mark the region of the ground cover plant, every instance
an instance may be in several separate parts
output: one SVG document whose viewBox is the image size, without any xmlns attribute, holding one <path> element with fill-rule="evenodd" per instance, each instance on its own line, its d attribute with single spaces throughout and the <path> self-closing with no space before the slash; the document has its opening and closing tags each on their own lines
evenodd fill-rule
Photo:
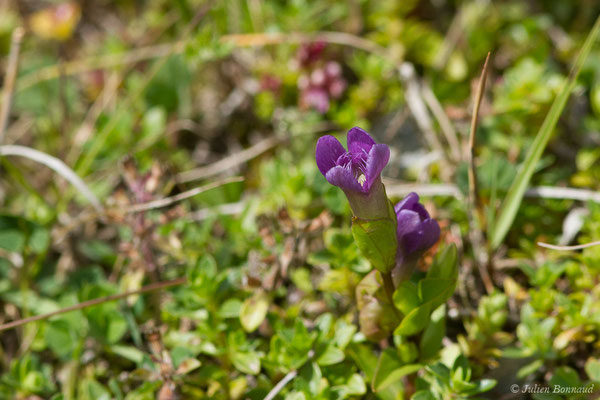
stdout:
<svg viewBox="0 0 600 400">
<path fill-rule="evenodd" d="M 353 399 L 597 399 L 600 388 L 600 245 L 600 138 L 600 3 L 589 1 L 384 0 L 380 1 L 162 0 L 0 0 L 0 371 L 0 399 L 264 399 L 268 400 Z"/>
</svg>

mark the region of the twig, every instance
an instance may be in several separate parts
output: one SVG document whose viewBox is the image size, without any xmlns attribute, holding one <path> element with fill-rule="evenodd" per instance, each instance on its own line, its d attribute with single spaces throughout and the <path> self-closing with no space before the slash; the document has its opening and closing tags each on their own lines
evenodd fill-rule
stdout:
<svg viewBox="0 0 600 400">
<path fill-rule="evenodd" d="M 469 167 L 468 171 L 469 185 L 469 191 L 467 212 L 469 217 L 471 228 L 469 231 L 475 257 L 482 280 L 488 294 L 492 293 L 494 289 L 494 285 L 491 277 L 490 266 L 490 258 L 485 248 L 485 242 L 482 231 L 483 219 L 483 214 L 478 196 L 475 160 L 475 139 L 478 122 L 479 110 L 485 86 L 490 53 L 488 53 L 481 74 L 474 102 L 474 107 L 472 116 L 469 140 Z"/>
<path fill-rule="evenodd" d="M 21 27 L 17 27 L 12 33 L 10 50 L 2 95 L 2 102 L 0 110 L 0 144 L 2 144 L 8 123 L 11 108 L 16 76 L 18 68 L 18 62 L 21 42 L 24 35 L 24 29 Z"/>
<path fill-rule="evenodd" d="M 281 142 L 280 140 L 274 137 L 269 137 L 242 151 L 226 157 L 214 163 L 198 168 L 180 173 L 176 176 L 176 180 L 182 183 L 202 179 L 219 174 L 247 161 L 248 161 L 271 149 Z"/>
<path fill-rule="evenodd" d="M 81 178 L 69 167 L 64 162 L 59 159 L 34 149 L 28 147 L 16 145 L 5 145 L 0 147 L 0 155 L 8 155 L 25 157 L 44 165 L 53 170 L 72 184 L 92 205 L 98 212 L 102 212 L 103 210 L 102 204 Z"/>
<path fill-rule="evenodd" d="M 220 186 L 230 183 L 243 181 L 244 177 L 239 176 L 222 179 L 181 193 L 174 196 L 160 199 L 144 203 L 136 204 L 119 211 L 127 213 L 132 213 L 150 210 L 151 209 L 162 208 L 191 197 Z"/>
<path fill-rule="evenodd" d="M 0 331 L 11 329 L 28 323 L 50 318 L 67 312 L 78 310 L 107 302 L 121 299 L 130 296 L 158 290 L 186 283 L 187 279 L 185 276 L 174 280 L 153 283 L 145 286 L 139 289 L 118 294 L 94 299 L 80 303 L 48 313 L 34 316 L 26 318 L 0 325 Z"/>
<path fill-rule="evenodd" d="M 270 400 L 274 399 L 285 386 L 292 380 L 297 376 L 297 370 L 292 370 L 281 379 L 265 397 L 264 400 Z"/>
<path fill-rule="evenodd" d="M 592 242 L 584 244 L 569 246 L 564 246 L 554 245 L 542 242 L 537 242 L 538 246 L 550 249 L 562 251 L 570 251 L 584 249 L 586 248 L 595 246 L 600 245 L 600 241 L 594 241 L 596 242 Z"/>
</svg>

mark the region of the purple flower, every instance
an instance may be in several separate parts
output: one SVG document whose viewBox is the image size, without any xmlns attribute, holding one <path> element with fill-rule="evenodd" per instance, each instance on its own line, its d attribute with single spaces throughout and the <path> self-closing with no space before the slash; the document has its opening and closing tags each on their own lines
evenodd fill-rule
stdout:
<svg viewBox="0 0 600 400">
<path fill-rule="evenodd" d="M 413 192 L 408 195 L 400 202 L 395 207 L 397 222 L 398 254 L 397 259 L 403 261 L 409 258 L 413 258 L 418 257 L 432 246 L 438 241 L 440 234 L 440 227 L 436 220 L 432 218 L 422 204 L 419 203 L 419 196 Z"/>
<path fill-rule="evenodd" d="M 374 182 L 380 177 L 380 173 L 389 161 L 390 151 L 388 146 L 384 144 L 376 144 L 370 135 L 360 128 L 356 127 L 350 130 L 347 137 L 348 151 L 346 151 L 339 141 L 331 135 L 324 136 L 319 139 L 316 149 L 316 160 L 319 170 L 326 178 L 328 182 L 345 190 L 365 193 L 369 192 Z"/>
<path fill-rule="evenodd" d="M 389 147 L 384 144 L 376 144 L 372 137 L 365 131 L 355 126 L 348 132 L 347 139 L 348 150 L 344 149 L 341 143 L 331 135 L 324 136 L 319 139 L 316 148 L 316 160 L 319 170 L 331 184 L 339 187 L 345 192 L 355 216 L 365 219 L 382 218 L 389 217 L 389 201 L 385 193 L 385 189 L 380 178 L 381 172 L 388 162 L 390 155 Z"/>
</svg>

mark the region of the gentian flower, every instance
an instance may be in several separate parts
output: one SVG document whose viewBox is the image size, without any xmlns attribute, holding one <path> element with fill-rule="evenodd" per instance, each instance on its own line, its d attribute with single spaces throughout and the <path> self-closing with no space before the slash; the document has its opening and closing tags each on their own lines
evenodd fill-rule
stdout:
<svg viewBox="0 0 600 400">
<path fill-rule="evenodd" d="M 319 170 L 331 184 L 340 187 L 347 196 L 355 216 L 364 219 L 389 218 L 389 204 L 380 175 L 383 169 L 387 165 L 390 155 L 390 148 L 384 144 L 377 144 L 369 134 L 360 128 L 354 127 L 347 134 L 347 151 L 336 138 L 330 135 L 324 136 L 319 139 L 316 148 L 316 160 Z"/>
<path fill-rule="evenodd" d="M 423 205 L 419 203 L 419 196 L 413 192 L 408 195 L 400 202 L 395 207 L 397 222 L 397 231 L 398 247 L 396 259 L 396 268 L 393 273 L 396 281 L 406 278 L 412 273 L 416 260 L 426 251 L 438 241 L 440 234 L 440 227 L 436 220 L 431 217 Z"/>
</svg>

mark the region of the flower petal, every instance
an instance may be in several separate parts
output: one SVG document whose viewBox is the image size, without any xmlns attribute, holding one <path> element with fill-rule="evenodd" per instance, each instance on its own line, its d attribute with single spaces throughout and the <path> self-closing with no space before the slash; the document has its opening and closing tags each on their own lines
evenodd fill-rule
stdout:
<svg viewBox="0 0 600 400">
<path fill-rule="evenodd" d="M 406 209 L 412 210 L 415 204 L 419 203 L 419 196 L 414 192 L 410 192 L 404 199 L 398 203 L 396 205 L 394 208 L 396 213 L 399 213 L 401 210 Z"/>
<path fill-rule="evenodd" d="M 406 255 L 417 251 L 425 251 L 435 244 L 439 238 L 440 234 L 440 229 L 438 223 L 433 219 L 429 219 L 422 222 L 417 231 L 407 233 L 402 239 Z"/>
<path fill-rule="evenodd" d="M 351 153 L 368 153 L 376 142 L 372 138 L 369 133 L 358 127 L 353 127 L 355 128 L 350 129 L 347 136 L 347 141 L 348 151 Z"/>
<path fill-rule="evenodd" d="M 422 222 L 422 227 L 424 234 L 421 245 L 421 249 L 424 250 L 428 249 L 432 246 L 439 240 L 440 234 L 440 228 L 438 222 L 434 219 L 429 218 Z"/>
<path fill-rule="evenodd" d="M 402 237 L 402 242 L 406 255 L 409 255 L 414 252 L 421 249 L 424 237 L 424 231 L 419 229 L 419 230 L 410 233 Z"/>
<path fill-rule="evenodd" d="M 328 182 L 333 185 L 341 188 L 344 190 L 348 190 L 360 192 L 364 192 L 363 188 L 358 182 L 354 176 L 351 170 L 340 166 L 336 166 L 330 169 L 325 175 Z"/>
<path fill-rule="evenodd" d="M 336 166 L 336 162 L 339 157 L 346 152 L 341 143 L 334 137 L 330 135 L 326 135 L 319 139 L 316 146 L 316 163 L 321 173 L 325 176 L 329 170 Z"/>
<path fill-rule="evenodd" d="M 428 212 L 425 208 L 421 203 L 417 203 L 413 205 L 412 210 L 418 213 L 423 221 L 430 218 L 430 216 Z"/>
<path fill-rule="evenodd" d="M 410 210 L 402 210 L 396 214 L 397 220 L 397 236 L 400 241 L 403 237 L 411 234 L 419 229 L 421 224 L 421 220 L 419 215 L 417 212 Z"/>
<path fill-rule="evenodd" d="M 383 169 L 387 164 L 389 160 L 390 154 L 390 150 L 388 146 L 384 144 L 374 144 L 368 154 L 367 159 L 365 172 L 365 176 L 366 180 L 364 186 L 365 190 L 369 191 L 374 181 L 378 179 Z"/>
</svg>

